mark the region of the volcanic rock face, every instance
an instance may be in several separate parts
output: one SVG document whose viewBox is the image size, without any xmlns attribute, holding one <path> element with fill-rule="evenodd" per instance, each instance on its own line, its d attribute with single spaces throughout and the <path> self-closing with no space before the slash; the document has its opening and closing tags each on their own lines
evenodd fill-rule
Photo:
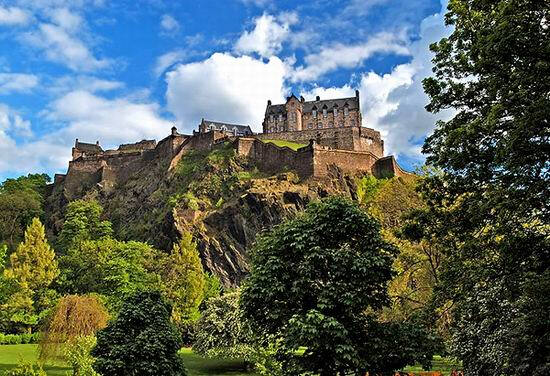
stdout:
<svg viewBox="0 0 550 376">
<path fill-rule="evenodd" d="M 47 200 L 48 227 L 53 236 L 61 230 L 64 208 L 68 202 L 75 199 L 96 199 L 104 208 L 104 216 L 113 222 L 116 237 L 122 240 L 138 240 L 147 242 L 168 252 L 183 232 L 191 232 L 197 244 L 205 269 L 219 277 L 225 286 L 237 286 L 248 271 L 247 252 L 253 245 L 257 235 L 302 210 L 311 201 L 334 193 L 355 199 L 355 177 L 342 174 L 338 169 L 333 169 L 326 179 L 301 181 L 292 172 L 269 176 L 261 175 L 249 161 L 236 155 L 231 148 L 206 152 L 191 151 L 182 158 L 174 168 L 170 168 L 170 162 L 159 157 L 136 169 L 126 177 L 115 176 L 115 182 L 104 181 L 84 187 L 78 184 L 78 177 L 68 174 L 64 181 L 54 186 Z"/>
</svg>

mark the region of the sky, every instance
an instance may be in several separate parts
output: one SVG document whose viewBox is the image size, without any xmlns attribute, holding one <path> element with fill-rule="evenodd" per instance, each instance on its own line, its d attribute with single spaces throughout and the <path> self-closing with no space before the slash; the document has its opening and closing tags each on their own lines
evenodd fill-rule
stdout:
<svg viewBox="0 0 550 376">
<path fill-rule="evenodd" d="M 104 149 L 144 139 L 163 139 L 174 125 L 183 133 L 191 133 L 203 118 L 233 123 L 248 124 L 259 133 L 268 99 L 280 104 L 292 93 L 310 100 L 319 95 L 322 99 L 353 96 L 356 89 L 360 90 L 363 125 L 381 131 L 387 154 L 393 154 L 404 168 L 411 170 L 425 162 L 421 149 L 424 138 L 431 133 L 437 120 L 449 117 L 448 113 L 435 116 L 424 111 L 428 100 L 422 89 L 421 80 L 432 73 L 430 44 L 451 33 L 444 23 L 446 0 L 318 0 L 311 1 L 268 0 L 0 0 L 0 180 L 34 172 L 65 173 L 75 138 L 83 142 L 99 142 Z"/>
</svg>

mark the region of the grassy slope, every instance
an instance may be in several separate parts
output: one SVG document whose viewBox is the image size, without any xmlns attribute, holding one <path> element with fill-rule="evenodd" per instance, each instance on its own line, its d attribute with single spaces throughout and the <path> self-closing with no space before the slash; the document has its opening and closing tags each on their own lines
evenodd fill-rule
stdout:
<svg viewBox="0 0 550 376">
<path fill-rule="evenodd" d="M 245 376 L 256 376 L 256 374 L 244 371 L 242 362 L 228 360 L 206 359 L 192 353 L 191 349 L 185 348 L 181 352 L 190 376 L 217 375 Z M 37 345 L 2 345 L 0 348 L 0 372 L 13 368 L 17 365 L 20 360 L 36 362 L 37 354 Z M 64 376 L 72 369 L 59 365 L 55 366 L 48 364 L 43 367 L 49 376 Z"/>
<path fill-rule="evenodd" d="M 280 147 L 288 147 L 294 150 L 307 146 L 306 144 L 302 144 L 289 141 L 281 140 L 261 140 L 265 143 L 272 143 Z"/>
</svg>

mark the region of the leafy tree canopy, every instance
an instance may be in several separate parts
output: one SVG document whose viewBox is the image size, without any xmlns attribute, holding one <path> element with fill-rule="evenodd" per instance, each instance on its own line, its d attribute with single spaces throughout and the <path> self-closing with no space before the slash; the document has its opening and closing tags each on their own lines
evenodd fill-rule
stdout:
<svg viewBox="0 0 550 376">
<path fill-rule="evenodd" d="M 396 249 L 382 238 L 378 222 L 363 212 L 354 204 L 342 198 L 333 197 L 310 205 L 305 212 L 294 219 L 283 223 L 259 238 L 251 256 L 251 273 L 243 288 L 241 302 L 244 315 L 265 335 L 274 335 L 282 337 L 286 351 L 295 351 L 304 345 L 305 349 L 304 355 L 291 359 L 300 370 L 327 375 L 354 372 L 389 372 L 399 368 L 411 361 L 432 358 L 415 353 L 412 357 L 403 348 L 394 347 L 395 359 L 382 361 L 390 344 L 384 341 L 393 341 L 394 336 L 387 336 L 387 330 L 397 334 L 396 328 L 406 328 L 397 324 L 387 324 L 376 321 L 373 313 L 390 303 L 386 285 L 393 275 L 391 266 L 396 254 Z"/>
<path fill-rule="evenodd" d="M 68 204 L 66 209 L 65 220 L 57 240 L 58 244 L 58 249 L 62 254 L 70 248 L 85 240 L 97 240 L 102 238 L 109 237 L 113 234 L 112 224 L 108 221 L 100 219 L 104 210 L 97 201 L 76 200 Z"/>
<path fill-rule="evenodd" d="M 126 299 L 116 319 L 105 328 L 97 333 L 97 344 L 90 354 L 96 358 L 93 368 L 99 373 L 103 375 L 123 376 L 130 375 L 172 376 L 183 376 L 187 374 L 181 358 L 178 354 L 182 344 L 177 330 L 170 320 L 172 310 L 169 304 L 164 300 L 159 292 L 151 291 L 147 292 L 139 292 Z"/>
</svg>

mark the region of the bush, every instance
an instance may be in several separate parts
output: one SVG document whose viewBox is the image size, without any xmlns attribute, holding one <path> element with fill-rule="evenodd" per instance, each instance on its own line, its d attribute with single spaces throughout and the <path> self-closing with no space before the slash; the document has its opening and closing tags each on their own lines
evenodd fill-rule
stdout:
<svg viewBox="0 0 550 376">
<path fill-rule="evenodd" d="M 118 317 L 105 328 L 97 333 L 97 344 L 90 353 L 96 358 L 93 367 L 95 371 L 104 375 L 117 376 L 129 375 L 156 376 L 183 376 L 187 374 L 182 360 L 178 353 L 182 344 L 177 330 L 170 320 L 172 308 L 168 305 L 157 290 L 137 293 L 124 301 Z"/>
<path fill-rule="evenodd" d="M 15 344 L 33 344 L 38 343 L 39 339 L 39 333 L 25 334 L 4 334 L 0 333 L 0 345 Z"/>
<path fill-rule="evenodd" d="M 47 376 L 46 372 L 39 365 L 37 369 L 35 369 L 31 362 L 20 362 L 18 366 L 12 370 L 6 371 L 1 375 L 6 376 Z"/>
<path fill-rule="evenodd" d="M 79 338 L 73 343 L 66 348 L 65 357 L 67 359 L 67 363 L 73 368 L 73 376 L 101 376 L 92 367 L 95 360 L 90 354 L 91 350 L 95 345 L 97 340 L 95 336 L 84 336 Z"/>
</svg>

